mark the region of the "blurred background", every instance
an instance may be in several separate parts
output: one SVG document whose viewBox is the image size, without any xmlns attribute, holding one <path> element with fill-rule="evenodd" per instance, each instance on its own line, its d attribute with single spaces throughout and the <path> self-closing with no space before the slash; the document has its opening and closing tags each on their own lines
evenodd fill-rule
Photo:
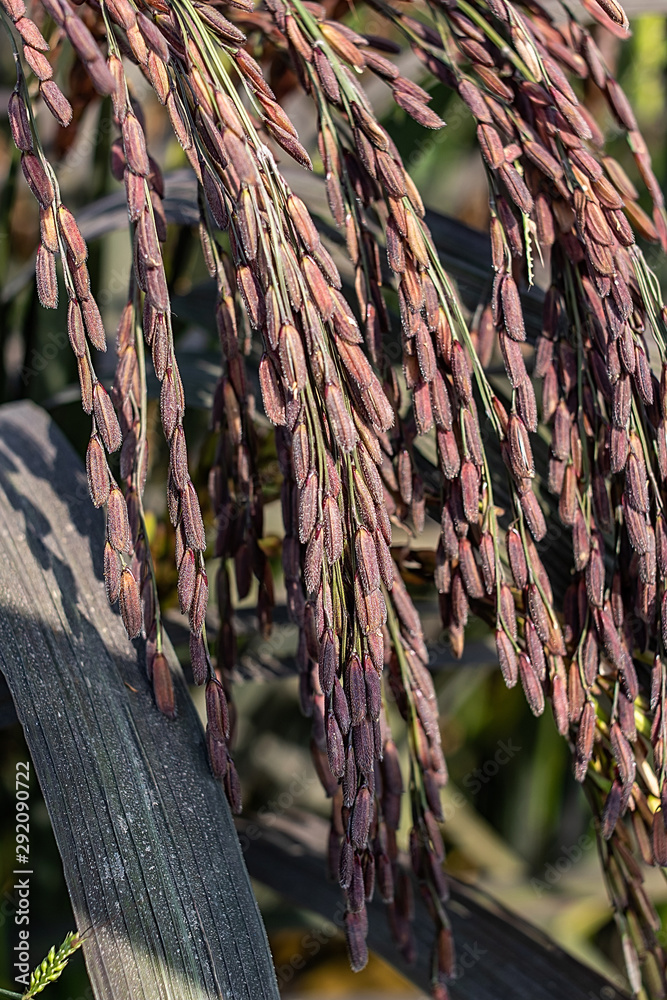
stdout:
<svg viewBox="0 0 667 1000">
<path fill-rule="evenodd" d="M 415 542 L 414 574 L 407 581 L 418 604 L 431 650 L 450 782 L 444 797 L 449 871 L 459 879 L 472 882 L 546 932 L 577 957 L 612 976 L 620 971 L 587 803 L 571 774 L 569 749 L 556 732 L 549 708 L 540 720 L 532 717 L 520 688 L 506 691 L 483 623 L 472 621 L 462 662 L 452 659 L 441 632 L 434 589 L 425 584 L 423 571 L 433 557 L 438 527 L 428 519 L 425 532 Z M 38 239 L 37 208 L 22 179 L 6 120 L 6 104 L 15 80 L 8 40 L 0 38 L 0 402 L 27 397 L 46 407 L 83 458 L 90 428 L 81 413 L 75 363 L 66 339 L 65 308 L 46 313 L 38 304 L 31 267 Z M 238 607 L 240 670 L 234 690 L 239 719 L 235 756 L 243 787 L 244 812 L 280 816 L 301 809 L 328 818 L 328 806 L 309 760 L 309 722 L 299 714 L 297 684 L 290 667 L 297 633 L 287 624 L 280 581 L 277 576 L 275 630 L 269 646 L 258 651 L 253 591 Z M 130 250 L 125 211 L 113 197 L 121 189 L 108 172 L 109 148 L 116 135 L 109 103 L 82 99 L 71 128 L 59 131 L 47 114 L 37 111 L 44 142 L 58 168 L 64 200 L 91 232 L 89 268 L 110 341 L 126 296 Z M 193 477 L 205 505 L 207 478 L 215 446 L 208 413 L 220 367 L 213 309 L 215 292 L 206 275 L 195 229 L 171 224 L 165 256 L 175 317 L 174 328 L 187 399 L 186 429 Z M 374 100 L 429 208 L 484 231 L 487 221 L 486 180 L 476 148 L 473 121 L 457 99 L 440 86 L 433 88 L 433 107 L 449 124 L 441 133 L 426 132 L 390 101 L 389 90 L 373 89 Z M 349 972 L 342 936 L 310 912 L 294 909 L 265 887 L 256 886 L 285 997 L 419 996 L 418 992 L 376 957 L 361 975 Z M 635 109 L 664 189 L 667 167 L 665 112 L 667 21 L 658 13 L 634 17 L 631 40 L 623 44 L 598 29 L 598 42 Z M 31 960 L 34 965 L 74 927 L 58 854 L 40 791 L 33 779 L 31 798 L 32 909 Z M 21 731 L 6 703 L 0 731 L 0 987 L 12 989 L 12 949 L 15 943 L 13 883 L 15 763 L 29 759 Z M 156 418 L 153 423 L 146 504 L 167 627 L 185 666 L 187 659 L 187 625 L 178 613 L 172 531 L 166 516 L 164 495 L 167 455 Z M 279 574 L 279 477 L 271 429 L 260 413 L 258 423 L 264 457 L 265 537 Z M 166 172 L 184 167 L 183 155 L 166 128 L 166 118 L 139 78 L 136 87 L 144 102 L 150 151 Z M 77 955 L 60 981 L 49 989 L 53 999 L 91 997 L 82 959 Z M 305 141 L 315 133 L 311 107 L 288 92 L 284 102 Z M 311 928 L 324 928 L 322 947 L 297 970 L 289 962 Z M 609 122 L 609 149 L 636 181 L 631 153 Z M 648 889 L 665 914 L 667 893 L 658 870 L 648 872 Z M 380 27 L 362 6 L 350 15 L 350 24 L 370 33 Z M 113 380 L 113 349 L 98 369 L 108 385 Z M 648 248 L 649 260 L 664 280 L 664 267 L 655 250 Z M 468 296 L 486 294 L 484 269 Z M 210 628 L 215 636 L 215 599 L 211 599 Z M 208 554 L 209 581 L 215 578 L 215 560 Z M 210 540 L 214 535 L 211 513 L 205 509 Z M 463 262 L 462 281 L 472 282 Z M 442 247 L 455 257 L 461 248 Z M 179 211 L 177 190 L 171 208 Z"/>
</svg>

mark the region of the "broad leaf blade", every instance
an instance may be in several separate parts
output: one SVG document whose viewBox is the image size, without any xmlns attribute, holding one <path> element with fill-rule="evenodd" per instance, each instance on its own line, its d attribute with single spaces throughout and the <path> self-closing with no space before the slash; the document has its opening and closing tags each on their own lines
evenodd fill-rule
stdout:
<svg viewBox="0 0 667 1000">
<path fill-rule="evenodd" d="M 45 412 L 25 402 L 0 409 L 0 665 L 10 688 L 51 817 L 79 930 L 91 929 L 83 948 L 96 1000 L 164 999 L 276 1000 L 278 994 L 266 938 L 224 794 L 209 772 L 201 727 L 173 652 L 169 650 L 180 717 L 171 723 L 156 710 L 136 648 L 127 640 L 119 616 L 108 607 L 100 571 L 104 529 L 102 513 L 91 508 L 82 464 Z"/>
</svg>

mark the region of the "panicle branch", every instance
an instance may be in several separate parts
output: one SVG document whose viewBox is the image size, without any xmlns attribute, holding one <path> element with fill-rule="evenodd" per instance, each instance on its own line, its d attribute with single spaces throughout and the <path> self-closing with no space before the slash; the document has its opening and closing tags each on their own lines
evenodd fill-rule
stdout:
<svg viewBox="0 0 667 1000">
<path fill-rule="evenodd" d="M 641 862 L 667 866 L 664 645 L 667 641 L 665 482 L 667 478 L 667 316 L 655 278 L 635 242 L 635 232 L 667 248 L 665 204 L 632 109 L 587 29 L 569 15 L 559 24 L 533 0 L 525 8 L 502 0 L 433 0 L 409 13 L 385 0 L 369 4 L 416 54 L 426 73 L 457 93 L 473 116 L 488 181 L 493 282 L 470 326 L 429 234 L 423 203 L 391 137 L 377 120 L 360 78 L 370 73 L 390 86 L 396 105 L 426 129 L 444 126 L 426 89 L 397 71 L 395 41 L 361 34 L 305 0 L 268 0 L 266 10 L 235 0 L 226 12 L 199 0 L 106 0 L 76 8 L 66 0 L 40 0 L 60 38 L 67 39 L 99 94 L 110 94 L 119 134 L 112 147 L 111 172 L 125 187 L 132 244 L 131 286 L 118 329 L 116 377 L 110 394 L 95 375 L 90 348 L 106 349 L 106 337 L 86 267 L 87 248 L 38 139 L 23 59 L 37 80 L 37 93 L 61 126 L 70 124 L 73 108 L 53 78 L 57 55 L 20 0 L 1 0 L 3 21 L 12 30 L 18 83 L 9 101 L 9 120 L 25 178 L 41 209 L 36 288 L 45 308 L 57 307 L 59 256 L 68 300 L 67 323 L 91 430 L 86 462 L 92 503 L 107 507 L 105 582 L 131 637 L 146 636 L 148 672 L 160 710 L 176 714 L 142 496 L 149 467 L 146 347 L 160 385 L 160 419 L 169 450 L 167 505 L 175 532 L 179 607 L 189 618 L 194 679 L 206 686 L 207 740 L 213 773 L 224 782 L 232 807 L 240 810 L 240 783 L 229 750 L 235 719 L 228 680 L 236 657 L 229 567 L 242 600 L 257 579 L 259 630 L 269 637 L 273 602 L 272 573 L 264 547 L 260 463 L 247 361 L 254 338 L 260 344 L 259 381 L 264 410 L 276 430 L 284 527 L 282 558 L 289 613 L 297 628 L 301 708 L 312 720 L 311 756 L 333 807 L 328 862 L 346 897 L 345 924 L 352 968 L 366 965 L 367 902 L 378 886 L 397 944 L 408 959 L 413 955 L 411 885 L 399 863 L 399 815 L 404 783 L 391 725 L 405 724 L 409 746 L 410 863 L 435 924 L 433 995 L 444 998 L 456 964 L 446 905 L 440 790 L 448 778 L 422 626 L 392 551 L 392 524 L 419 535 L 428 509 L 441 521 L 434 580 L 452 651 L 460 657 L 471 610 L 493 627 L 500 667 L 508 687 L 520 682 L 531 710 L 539 716 L 549 700 L 596 817 L 603 863 L 632 987 L 662 997 L 666 986 L 656 913 L 642 885 Z M 215 670 L 206 641 L 206 536 L 183 430 L 185 399 L 177 362 L 163 249 L 167 234 L 163 176 L 147 149 L 142 111 L 125 75 L 127 61 L 138 67 L 160 102 L 199 184 L 200 235 L 205 262 L 217 289 L 216 320 L 224 365 L 211 416 L 218 438 L 208 486 L 216 519 L 216 595 L 220 620 Z M 277 168 L 281 152 L 310 169 L 310 156 L 254 57 L 242 27 L 272 41 L 314 103 L 329 206 L 353 267 L 358 323 L 336 266 L 307 207 Z M 628 142 L 653 207 L 649 217 L 622 166 L 605 154 L 603 134 L 571 80 L 593 82 Z M 529 355 L 521 291 L 535 280 L 536 252 L 550 277 L 532 375 L 543 383 L 539 408 L 526 362 Z M 563 595 L 551 579 L 542 477 L 571 544 L 572 581 Z M 441 485 L 439 496 L 428 494 L 415 442 L 428 433 L 435 438 Z M 615 0 L 591 0 L 592 13 L 619 35 L 627 34 L 627 17 Z M 538 430 L 549 439 L 548 469 L 535 462 L 532 440 Z M 505 384 L 486 373 L 494 354 L 504 360 Z M 398 299 L 400 353 L 391 337 L 391 308 Z M 501 457 L 506 474 L 492 476 L 494 452 Z M 118 482 L 107 456 L 120 450 Z"/>
</svg>

